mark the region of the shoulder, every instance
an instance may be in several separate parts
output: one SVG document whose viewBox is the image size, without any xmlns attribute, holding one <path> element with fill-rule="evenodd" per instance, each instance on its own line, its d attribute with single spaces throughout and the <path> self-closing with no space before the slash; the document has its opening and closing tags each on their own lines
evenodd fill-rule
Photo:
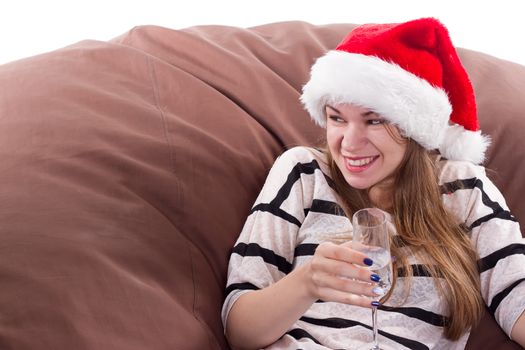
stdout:
<svg viewBox="0 0 525 350">
<path fill-rule="evenodd" d="M 275 161 L 268 176 L 272 184 L 285 182 L 290 184 L 299 181 L 304 185 L 314 186 L 323 185 L 330 182 L 329 177 L 330 171 L 326 159 L 326 155 L 323 151 L 310 147 L 301 146 L 291 148 L 282 153 Z"/>
<path fill-rule="evenodd" d="M 274 166 L 290 168 L 298 166 L 309 166 L 313 168 L 318 168 L 324 172 L 328 167 L 325 153 L 315 148 L 302 146 L 298 146 L 289 149 L 282 153 L 276 160 Z"/>
<path fill-rule="evenodd" d="M 314 160 L 326 163 L 326 155 L 322 151 L 315 148 L 303 146 L 298 146 L 289 149 L 284 152 L 280 155 L 278 159 L 281 159 L 292 162 L 299 162 L 303 163 L 310 162 Z"/>
<path fill-rule="evenodd" d="M 485 168 L 465 161 L 448 161 L 441 161 L 441 172 L 439 178 L 439 182 L 445 194 L 449 194 L 454 193 L 454 196 L 443 197 L 452 200 L 459 200 L 461 197 L 469 206 L 473 205 L 470 199 L 479 202 L 481 206 L 485 206 L 488 202 L 492 203 L 492 211 L 496 207 L 494 203 L 498 203 L 497 208 L 507 208 L 506 202 L 501 192 L 486 174 Z"/>
<path fill-rule="evenodd" d="M 467 161 L 459 161 L 443 160 L 438 162 L 439 172 L 439 183 L 441 184 L 453 182 L 458 180 L 479 179 L 486 179 L 486 174 L 484 166 L 476 165 Z"/>
<path fill-rule="evenodd" d="M 306 147 L 294 147 L 283 152 L 275 161 L 269 172 L 260 195 L 257 201 L 260 202 L 269 203 L 273 201 L 277 198 L 281 201 L 286 200 L 291 203 L 298 200 L 305 201 L 312 197 L 314 191 L 326 191 L 326 188 L 330 186 L 331 181 L 327 175 L 326 157 L 323 152 L 314 148 Z M 287 200 L 291 195 L 295 200 Z"/>
</svg>

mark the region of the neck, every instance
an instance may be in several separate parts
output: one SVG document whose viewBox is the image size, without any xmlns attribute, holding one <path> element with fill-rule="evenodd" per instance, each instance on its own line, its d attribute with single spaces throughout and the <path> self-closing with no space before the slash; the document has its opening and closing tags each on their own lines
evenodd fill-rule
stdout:
<svg viewBox="0 0 525 350">
<path fill-rule="evenodd" d="M 386 179 L 380 183 L 376 184 L 368 190 L 368 196 L 372 204 L 378 208 L 383 210 L 388 211 L 392 208 L 393 202 L 393 190 L 394 178 L 390 179 Z"/>
</svg>

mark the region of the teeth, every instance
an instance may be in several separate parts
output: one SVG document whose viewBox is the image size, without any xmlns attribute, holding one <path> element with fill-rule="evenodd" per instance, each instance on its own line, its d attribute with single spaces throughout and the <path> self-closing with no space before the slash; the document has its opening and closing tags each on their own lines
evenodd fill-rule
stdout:
<svg viewBox="0 0 525 350">
<path fill-rule="evenodd" d="M 373 161 L 374 157 L 370 157 L 361 159 L 357 160 L 353 160 L 349 159 L 347 161 L 349 165 L 354 166 L 362 166 L 368 164 Z"/>
</svg>

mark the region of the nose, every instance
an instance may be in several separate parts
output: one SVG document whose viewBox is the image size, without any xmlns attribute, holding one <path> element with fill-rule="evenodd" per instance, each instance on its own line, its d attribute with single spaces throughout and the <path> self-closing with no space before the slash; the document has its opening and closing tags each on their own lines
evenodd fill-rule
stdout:
<svg viewBox="0 0 525 350">
<path fill-rule="evenodd" d="M 345 128 L 343 135 L 343 138 L 341 142 L 341 148 L 348 150 L 357 150 L 363 147 L 367 144 L 368 140 L 366 133 L 366 129 L 359 123 L 348 123 Z"/>
</svg>

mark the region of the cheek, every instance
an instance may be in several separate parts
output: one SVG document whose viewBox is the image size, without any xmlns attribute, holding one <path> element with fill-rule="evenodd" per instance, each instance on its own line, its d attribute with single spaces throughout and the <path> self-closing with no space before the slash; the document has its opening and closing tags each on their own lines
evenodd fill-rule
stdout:
<svg viewBox="0 0 525 350">
<path fill-rule="evenodd" d="M 397 167 L 402 161 L 404 157 L 406 150 L 406 146 L 404 143 L 403 145 L 395 144 L 396 145 L 391 145 L 391 152 L 390 157 L 394 167 Z"/>
<path fill-rule="evenodd" d="M 382 130 L 377 130 L 378 132 L 374 135 L 373 139 L 376 146 L 382 150 L 391 157 L 395 158 L 395 159 L 403 157 L 406 150 L 407 146 L 406 142 L 396 133 L 392 136 L 387 130 L 383 128 Z"/>
<path fill-rule="evenodd" d="M 340 142 L 340 135 L 334 130 L 327 129 L 326 136 L 327 143 L 330 149 L 330 150 L 334 151 L 333 150 L 337 149 L 337 146 Z"/>
</svg>

